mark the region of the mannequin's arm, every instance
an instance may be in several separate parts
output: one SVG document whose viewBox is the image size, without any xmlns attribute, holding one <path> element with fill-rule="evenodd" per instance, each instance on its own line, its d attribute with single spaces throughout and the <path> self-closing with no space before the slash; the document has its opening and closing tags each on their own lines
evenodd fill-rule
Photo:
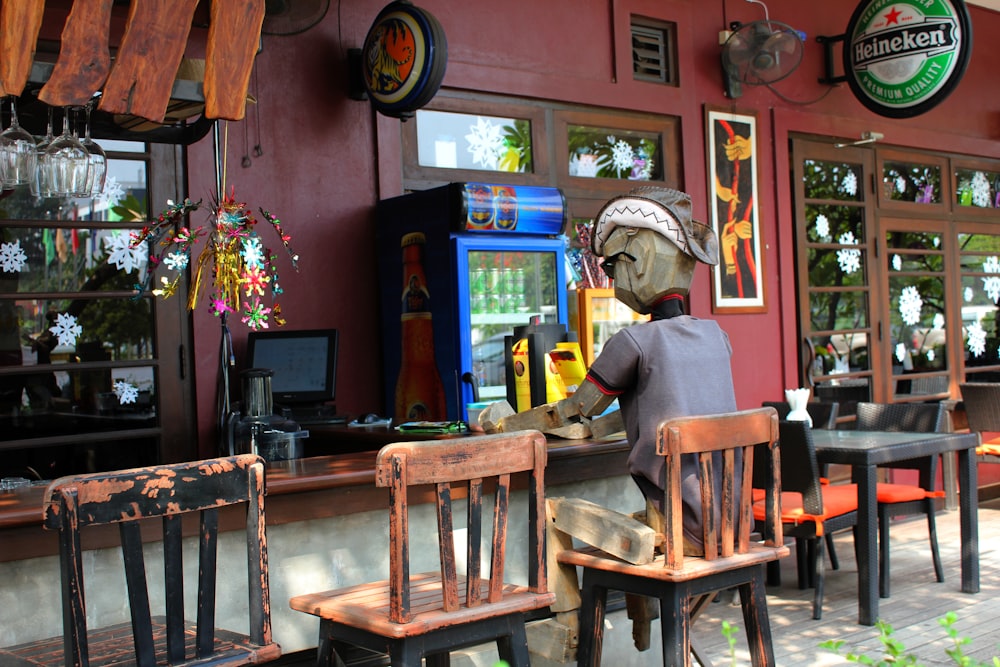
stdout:
<svg viewBox="0 0 1000 667">
<path fill-rule="evenodd" d="M 517 413 L 505 402 L 494 403 L 486 408 L 480 418 L 480 423 L 487 432 L 509 432 L 525 429 L 535 429 L 569 438 L 585 438 L 591 435 L 589 416 L 600 414 L 617 398 L 603 393 L 590 380 L 585 380 L 573 395 L 563 400 L 538 406 L 530 410 Z"/>
</svg>

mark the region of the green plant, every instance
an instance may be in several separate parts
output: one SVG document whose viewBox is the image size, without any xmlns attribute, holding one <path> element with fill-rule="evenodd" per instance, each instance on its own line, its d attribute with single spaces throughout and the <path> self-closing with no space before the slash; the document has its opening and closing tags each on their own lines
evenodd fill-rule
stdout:
<svg viewBox="0 0 1000 667">
<path fill-rule="evenodd" d="M 884 648 L 884 653 L 879 659 L 866 654 L 849 651 L 845 654 L 846 659 L 851 662 L 878 667 L 902 666 L 923 667 L 918 657 L 908 652 L 900 641 L 893 637 L 893 627 L 888 623 L 880 620 L 876 624 L 879 634 L 879 639 Z M 993 657 L 991 662 L 986 663 L 978 661 L 966 655 L 964 649 L 972 641 L 967 637 L 961 637 L 955 627 L 958 615 L 950 611 L 938 621 L 952 641 L 952 646 L 944 650 L 955 664 L 961 667 L 1000 667 L 1000 657 Z M 830 640 L 819 644 L 821 648 L 828 650 L 839 655 L 845 644 L 844 640 Z M 730 638 L 724 626 L 723 634 Z"/>
<path fill-rule="evenodd" d="M 736 652 L 735 648 L 736 644 L 735 634 L 739 632 L 739 628 L 726 621 L 722 621 L 722 634 L 726 637 L 729 649 L 730 664 L 734 667 L 736 667 Z"/>
</svg>

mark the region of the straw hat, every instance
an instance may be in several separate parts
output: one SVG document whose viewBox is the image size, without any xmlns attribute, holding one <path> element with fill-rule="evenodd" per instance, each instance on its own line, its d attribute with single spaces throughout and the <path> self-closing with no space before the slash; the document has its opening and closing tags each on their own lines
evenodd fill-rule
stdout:
<svg viewBox="0 0 1000 667">
<path fill-rule="evenodd" d="M 681 251 L 697 260 L 710 265 L 718 265 L 719 251 L 717 234 L 708 226 L 691 218 L 691 200 L 688 194 L 668 188 L 648 186 L 643 186 L 608 201 L 595 216 L 592 237 L 593 252 L 602 257 L 604 243 L 617 226 L 651 229 L 662 235 L 678 247 Z"/>
</svg>

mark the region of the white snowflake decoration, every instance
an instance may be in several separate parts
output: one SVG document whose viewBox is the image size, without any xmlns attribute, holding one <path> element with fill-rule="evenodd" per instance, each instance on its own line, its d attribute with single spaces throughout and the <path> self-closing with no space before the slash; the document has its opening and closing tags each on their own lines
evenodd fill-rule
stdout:
<svg viewBox="0 0 1000 667">
<path fill-rule="evenodd" d="M 830 227 L 828 218 L 823 214 L 819 214 L 816 219 L 815 224 L 815 231 L 818 237 L 824 240 L 828 240 L 830 235 Z"/>
<path fill-rule="evenodd" d="M 982 279 L 984 284 L 984 290 L 994 303 L 1000 302 L 1000 276 L 994 275 Z M 984 273 L 1000 274 L 1000 260 L 995 256 L 990 256 L 983 264 L 983 269 Z"/>
<path fill-rule="evenodd" d="M 944 316 L 940 313 L 936 313 L 933 318 L 933 328 L 937 330 L 943 329 L 945 322 Z"/>
<path fill-rule="evenodd" d="M 922 306 L 922 298 L 915 286 L 908 286 L 903 289 L 899 299 L 899 312 L 904 323 L 911 326 L 919 323 Z"/>
<path fill-rule="evenodd" d="M 963 297 L 965 302 L 971 302 L 974 296 L 974 290 L 970 287 L 966 287 L 963 292 Z"/>
<path fill-rule="evenodd" d="M 932 349 L 928 349 L 925 354 L 928 361 L 930 362 L 934 361 L 934 360 L 936 356 L 935 351 Z"/>
<path fill-rule="evenodd" d="M 248 266 L 262 268 L 264 267 L 264 252 L 260 238 L 254 236 L 244 240 L 241 254 L 244 258 L 245 262 Z"/>
<path fill-rule="evenodd" d="M 898 193 L 904 193 L 906 189 L 906 180 L 900 175 L 895 178 L 895 188 Z"/>
<path fill-rule="evenodd" d="M 189 263 L 189 258 L 187 254 L 183 252 L 170 252 L 164 259 L 164 265 L 169 269 L 175 271 L 181 271 L 187 267 Z"/>
<path fill-rule="evenodd" d="M 593 178 L 597 176 L 599 168 L 597 160 L 597 156 L 590 154 L 580 155 L 574 154 L 569 163 L 569 174 L 573 176 Z"/>
<path fill-rule="evenodd" d="M 990 185 L 985 174 L 981 171 L 977 171 L 974 176 L 971 183 L 972 199 L 973 204 L 978 207 L 990 207 Z"/>
<path fill-rule="evenodd" d="M 131 246 L 132 240 L 129 234 L 116 231 L 104 237 L 104 246 L 109 255 L 107 263 L 112 264 L 119 270 L 123 270 L 127 273 L 131 273 L 145 266 L 147 259 L 146 241 L 144 241 L 133 248 Z"/>
<path fill-rule="evenodd" d="M 125 196 L 125 191 L 121 185 L 114 176 L 108 176 L 105 182 L 104 189 L 94 197 L 99 202 L 103 203 L 109 208 L 117 205 Z"/>
<path fill-rule="evenodd" d="M 841 183 L 840 189 L 847 194 L 852 197 L 857 194 L 857 183 L 858 185 L 857 177 L 853 171 L 848 171 L 845 175 Z"/>
<path fill-rule="evenodd" d="M 980 357 L 985 353 L 986 337 L 986 331 L 981 327 L 980 323 L 977 321 L 968 326 L 968 348 L 971 354 L 976 357 Z"/>
<path fill-rule="evenodd" d="M 902 257 L 898 254 L 894 254 L 892 261 L 892 266 L 894 270 L 898 271 L 902 270 Z"/>
<path fill-rule="evenodd" d="M 63 313 L 59 313 L 57 317 L 56 325 L 49 329 L 58 339 L 60 345 L 71 346 L 75 346 L 77 339 L 82 332 L 82 328 L 77 322 L 77 317 Z"/>
<path fill-rule="evenodd" d="M 609 143 L 613 143 L 612 154 L 612 159 L 614 167 L 618 172 L 631 170 L 634 163 L 635 157 L 633 149 L 626 141 L 622 140 L 615 141 L 613 137 L 608 137 Z"/>
<path fill-rule="evenodd" d="M 491 121 L 478 116 L 476 125 L 469 125 L 470 133 L 464 136 L 469 145 L 468 150 L 473 156 L 473 163 L 479 164 L 488 169 L 496 170 L 503 151 L 504 145 L 502 134 L 502 128 Z"/>
<path fill-rule="evenodd" d="M 133 404 L 136 402 L 138 395 L 138 389 L 133 385 L 124 381 L 117 381 L 114 385 L 114 391 L 121 405 L 129 404 Z"/>
<path fill-rule="evenodd" d="M 7 242 L 0 244 L 0 265 L 5 273 L 20 273 L 26 266 L 26 255 L 20 245 L 19 239 L 12 242 Z"/>
<path fill-rule="evenodd" d="M 984 286 L 984 290 L 991 300 L 995 303 L 1000 302 L 1000 276 L 992 276 L 987 278 L 983 278 Z"/>
<path fill-rule="evenodd" d="M 860 261 L 861 251 L 857 249 L 847 248 L 837 250 L 837 261 L 842 271 L 847 274 L 852 274 L 860 269 Z M 852 232 L 849 231 L 842 234 L 837 241 L 844 245 L 856 245 L 857 242 Z"/>
<path fill-rule="evenodd" d="M 895 356 L 897 360 L 901 363 L 905 360 L 906 354 L 906 346 L 902 343 L 897 343 L 895 350 Z"/>
<path fill-rule="evenodd" d="M 932 243 L 935 248 L 939 248 L 941 243 L 941 239 L 940 236 L 934 236 L 932 239 Z"/>
</svg>

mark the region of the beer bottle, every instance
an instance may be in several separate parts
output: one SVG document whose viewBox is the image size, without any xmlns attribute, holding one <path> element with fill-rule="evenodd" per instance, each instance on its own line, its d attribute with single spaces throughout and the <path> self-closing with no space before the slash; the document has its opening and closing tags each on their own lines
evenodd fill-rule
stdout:
<svg viewBox="0 0 1000 667">
<path fill-rule="evenodd" d="M 403 236 L 401 241 L 403 269 L 403 288 L 401 308 L 401 331 L 402 349 L 400 369 L 395 392 L 395 411 L 394 416 L 397 421 L 438 421 L 446 419 L 444 388 L 438 370 L 434 354 L 433 327 L 429 293 L 423 265 L 424 233 L 414 232 Z"/>
</svg>

